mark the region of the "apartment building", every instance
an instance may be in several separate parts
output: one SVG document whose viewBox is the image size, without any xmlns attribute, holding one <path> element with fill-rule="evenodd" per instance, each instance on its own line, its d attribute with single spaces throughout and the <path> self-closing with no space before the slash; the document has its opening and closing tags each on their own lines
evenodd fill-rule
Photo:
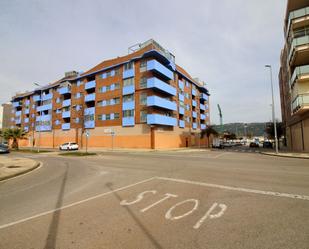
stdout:
<svg viewBox="0 0 309 249">
<path fill-rule="evenodd" d="M 64 142 L 75 141 L 81 146 L 85 146 L 86 140 L 89 147 L 149 148 L 167 148 L 193 146 L 204 146 L 208 144 L 207 138 L 200 139 L 200 131 L 206 128 L 210 121 L 209 112 L 209 93 L 204 84 L 193 78 L 182 68 L 175 63 L 175 56 L 152 39 L 143 43 L 130 47 L 127 55 L 104 61 L 84 73 L 72 72 L 66 73 L 65 77 L 53 83 L 37 88 L 30 92 L 16 95 L 12 99 L 14 110 L 11 120 L 13 126 L 21 127 L 28 132 L 29 139 L 23 142 L 22 146 L 39 145 L 45 147 L 57 147 Z"/>
<path fill-rule="evenodd" d="M 281 54 L 281 66 L 279 74 L 279 81 L 281 100 L 282 118 L 285 129 L 288 147 L 292 150 L 297 151 L 309 152 L 309 0 L 288 0 L 284 27 L 284 31 L 286 42 Z"/>
</svg>

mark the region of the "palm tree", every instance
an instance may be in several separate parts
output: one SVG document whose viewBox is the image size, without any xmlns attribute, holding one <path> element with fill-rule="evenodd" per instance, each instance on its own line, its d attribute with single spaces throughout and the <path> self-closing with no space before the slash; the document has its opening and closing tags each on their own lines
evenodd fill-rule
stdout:
<svg viewBox="0 0 309 249">
<path fill-rule="evenodd" d="M 1 136 L 6 140 L 8 141 L 12 139 L 12 148 L 19 150 L 18 141 L 20 139 L 27 139 L 25 131 L 19 128 L 8 128 L 1 132 Z"/>
<path fill-rule="evenodd" d="M 207 128 L 202 130 L 201 133 L 201 138 L 202 138 L 206 135 L 208 143 L 209 143 L 209 139 L 210 135 L 214 135 L 217 136 L 218 134 L 218 133 L 214 128 L 214 127 L 210 125 L 211 126 L 207 126 Z"/>
</svg>

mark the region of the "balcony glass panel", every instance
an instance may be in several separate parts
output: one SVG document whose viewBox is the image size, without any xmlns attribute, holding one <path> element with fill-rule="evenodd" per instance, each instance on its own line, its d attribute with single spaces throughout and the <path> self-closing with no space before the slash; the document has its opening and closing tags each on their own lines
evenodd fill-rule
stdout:
<svg viewBox="0 0 309 249">
<path fill-rule="evenodd" d="M 36 110 L 39 112 L 41 111 L 50 110 L 52 109 L 52 104 L 51 103 L 49 104 L 43 105 L 41 106 L 37 106 Z"/>
<path fill-rule="evenodd" d="M 135 101 L 129 101 L 127 102 L 123 102 L 122 107 L 123 110 L 131 110 L 135 109 Z"/>
<path fill-rule="evenodd" d="M 304 45 L 309 44 L 309 37 L 308 35 L 306 36 L 301 37 L 297 38 L 294 38 L 292 42 L 288 58 L 288 61 L 290 61 L 293 54 L 293 50 L 294 52 L 295 47 Z"/>
<path fill-rule="evenodd" d="M 122 120 L 122 126 L 133 126 L 135 125 L 135 121 L 134 116 L 130 117 L 123 117 Z"/>
<path fill-rule="evenodd" d="M 44 115 L 40 116 L 36 116 L 36 121 L 50 121 L 52 117 L 51 115 Z"/>
<path fill-rule="evenodd" d="M 157 114 L 148 114 L 147 117 L 147 124 L 151 125 L 155 125 L 155 124 L 159 125 L 176 126 L 177 124 L 177 119 L 173 117 Z"/>
<path fill-rule="evenodd" d="M 205 111 L 206 109 L 205 105 L 201 104 L 200 105 L 200 109 Z"/>
<path fill-rule="evenodd" d="M 184 90 L 184 82 L 180 80 L 178 80 L 178 85 L 180 89 Z"/>
<path fill-rule="evenodd" d="M 154 88 L 161 91 L 173 96 L 177 95 L 176 94 L 176 88 L 168 84 L 163 81 L 162 81 L 155 77 L 153 77 L 148 79 L 147 80 L 147 88 Z"/>
<path fill-rule="evenodd" d="M 192 126 L 193 129 L 197 129 L 197 123 L 193 123 Z"/>
<path fill-rule="evenodd" d="M 30 112 L 30 110 L 28 108 L 24 110 L 25 115 L 26 114 L 29 114 Z"/>
<path fill-rule="evenodd" d="M 183 120 L 179 120 L 179 126 L 180 128 L 184 128 L 185 126 L 185 122 Z"/>
<path fill-rule="evenodd" d="M 58 89 L 58 92 L 62 95 L 71 93 L 71 91 L 69 87 L 67 86 L 63 87 L 62 87 Z"/>
<path fill-rule="evenodd" d="M 62 126 L 62 130 L 69 130 L 70 128 L 70 123 L 63 123 Z"/>
<path fill-rule="evenodd" d="M 130 78 L 135 76 L 135 71 L 133 67 L 132 69 L 124 70 L 123 73 L 123 79 Z"/>
<path fill-rule="evenodd" d="M 184 115 L 184 108 L 183 107 L 179 107 L 179 114 Z"/>
<path fill-rule="evenodd" d="M 43 95 L 42 96 L 42 101 L 49 100 L 53 98 L 53 94 L 51 93 Z"/>
<path fill-rule="evenodd" d="M 201 128 L 202 130 L 206 129 L 206 125 L 205 124 L 201 124 Z"/>
<path fill-rule="evenodd" d="M 177 106 L 175 102 L 169 100 L 156 96 L 148 96 L 147 99 L 147 106 L 155 106 L 170 110 L 175 111 L 177 110 Z"/>
<path fill-rule="evenodd" d="M 93 93 L 91 94 L 85 95 L 85 102 L 95 101 L 95 93 Z"/>
<path fill-rule="evenodd" d="M 201 114 L 200 117 L 201 120 L 205 120 L 206 119 L 206 115 L 205 114 Z"/>
<path fill-rule="evenodd" d="M 180 93 L 179 94 L 179 99 L 180 101 L 184 101 L 184 95 Z"/>
<path fill-rule="evenodd" d="M 34 94 L 33 99 L 35 102 L 42 100 L 41 99 L 40 95 L 35 95 Z"/>
<path fill-rule="evenodd" d="M 163 76 L 168 79 L 173 79 L 174 77 L 173 72 L 159 62 L 155 60 L 149 60 L 151 61 L 147 61 L 147 71 L 154 71 L 158 73 L 162 76 Z"/>
<path fill-rule="evenodd" d="M 29 118 L 25 118 L 24 121 L 24 123 L 29 123 Z"/>
<path fill-rule="evenodd" d="M 93 120 L 89 120 L 84 122 L 84 127 L 87 128 L 94 128 L 95 126 L 95 121 Z"/>
<path fill-rule="evenodd" d="M 88 108 L 84 109 L 84 115 L 94 115 L 95 113 L 95 107 L 90 107 L 92 108 Z"/>
<path fill-rule="evenodd" d="M 197 118 L 197 112 L 192 112 L 192 116 L 193 118 Z"/>
<path fill-rule="evenodd" d="M 66 107 L 71 105 L 71 99 L 65 99 L 67 100 L 63 100 L 62 105 L 62 107 Z"/>
<path fill-rule="evenodd" d="M 192 100 L 192 106 L 195 107 L 197 106 L 197 102 L 194 100 Z"/>
<path fill-rule="evenodd" d="M 135 86 L 134 85 L 130 85 L 128 86 L 124 86 L 122 92 L 123 95 L 126 95 L 131 94 L 135 92 Z"/>
<path fill-rule="evenodd" d="M 309 93 L 307 94 L 302 94 L 297 96 L 292 103 L 292 108 L 293 112 L 295 112 L 302 108 L 306 107 L 309 108 Z"/>
<path fill-rule="evenodd" d="M 297 79 L 303 75 L 309 74 L 309 65 L 306 65 L 302 66 L 296 67 L 290 81 L 290 85 L 292 85 L 296 80 Z"/>
<path fill-rule="evenodd" d="M 196 91 L 193 87 L 192 89 L 192 95 L 195 96 L 196 96 Z"/>
<path fill-rule="evenodd" d="M 70 118 L 70 111 L 64 111 L 66 112 L 62 112 L 62 118 Z"/>
<path fill-rule="evenodd" d="M 92 89 L 96 87 L 96 83 L 94 79 L 93 81 L 90 81 L 85 84 L 85 90 Z"/>
</svg>

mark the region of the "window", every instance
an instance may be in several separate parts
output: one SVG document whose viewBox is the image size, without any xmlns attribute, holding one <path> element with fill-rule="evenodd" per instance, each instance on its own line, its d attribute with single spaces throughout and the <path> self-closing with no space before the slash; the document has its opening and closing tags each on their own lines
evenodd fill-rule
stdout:
<svg viewBox="0 0 309 249">
<path fill-rule="evenodd" d="M 81 93 L 79 92 L 74 95 L 75 99 L 77 99 L 81 97 Z"/>
<path fill-rule="evenodd" d="M 134 62 L 129 62 L 124 65 L 124 70 L 128 70 L 133 69 Z"/>
<path fill-rule="evenodd" d="M 126 110 L 124 111 L 123 112 L 123 117 L 134 117 L 134 110 Z"/>
<path fill-rule="evenodd" d="M 99 106 L 103 106 L 103 101 L 98 101 L 97 104 Z"/>
<path fill-rule="evenodd" d="M 147 78 L 146 77 L 142 77 L 140 80 L 140 88 L 146 88 L 147 86 Z"/>
<path fill-rule="evenodd" d="M 109 105 L 111 105 L 111 100 L 109 98 L 107 101 L 106 99 L 106 103 L 107 107 Z"/>
<path fill-rule="evenodd" d="M 143 123 L 147 121 L 147 111 L 140 111 L 140 122 L 144 122 Z"/>
<path fill-rule="evenodd" d="M 106 114 L 106 120 L 110 120 L 111 119 L 111 115 L 110 114 Z"/>
<path fill-rule="evenodd" d="M 125 79 L 123 82 L 123 86 L 126 87 L 124 86 L 129 86 L 134 84 L 134 78 L 127 78 L 129 79 Z"/>
<path fill-rule="evenodd" d="M 146 105 L 147 103 L 147 93 L 141 93 L 140 96 L 140 105 Z"/>
<path fill-rule="evenodd" d="M 120 98 L 118 97 L 113 99 L 114 101 L 115 106 L 116 104 L 120 104 Z"/>
<path fill-rule="evenodd" d="M 188 81 L 184 81 L 186 82 L 186 87 L 189 88 L 189 82 Z"/>
<path fill-rule="evenodd" d="M 185 93 L 185 98 L 189 99 L 190 97 L 189 98 L 189 93 Z"/>
<path fill-rule="evenodd" d="M 123 102 L 129 102 L 134 101 L 134 94 L 129 94 L 131 95 L 127 95 L 123 96 Z"/>
<path fill-rule="evenodd" d="M 56 100 L 56 103 L 60 103 L 60 99 L 59 96 Z"/>
<path fill-rule="evenodd" d="M 73 107 L 75 111 L 79 111 L 81 108 L 81 106 L 79 105 L 77 105 Z"/>
<path fill-rule="evenodd" d="M 118 113 L 114 113 L 114 119 L 119 119 L 120 114 Z"/>
<path fill-rule="evenodd" d="M 75 118 L 74 122 L 77 124 L 78 122 L 79 124 L 79 118 Z"/>
<path fill-rule="evenodd" d="M 77 86 L 79 86 L 83 84 L 83 81 L 82 80 L 78 80 L 77 82 Z"/>
<path fill-rule="evenodd" d="M 107 72 L 106 73 L 106 77 L 111 77 L 111 71 Z"/>
<path fill-rule="evenodd" d="M 102 93 L 106 92 L 106 87 L 104 86 L 99 88 L 99 92 L 104 92 Z"/>
<path fill-rule="evenodd" d="M 61 109 L 56 109 L 56 114 L 57 114 L 61 113 Z"/>
<path fill-rule="evenodd" d="M 90 115 L 85 115 L 84 117 L 85 121 L 93 121 L 94 119 L 94 115 L 92 114 Z"/>
<path fill-rule="evenodd" d="M 117 90 L 115 89 L 120 89 L 120 83 L 118 82 L 114 84 L 114 89 Z"/>
<path fill-rule="evenodd" d="M 98 116 L 98 120 L 103 121 L 101 120 L 105 120 L 105 115 L 103 114 L 99 114 Z"/>
<path fill-rule="evenodd" d="M 179 106 L 184 107 L 185 106 L 183 101 L 179 101 Z"/>
<path fill-rule="evenodd" d="M 147 70 L 147 61 L 146 60 L 142 60 L 140 63 L 140 72 L 143 72 Z"/>
<path fill-rule="evenodd" d="M 115 75 L 116 76 L 120 74 L 120 68 L 116 68 L 114 71 Z"/>
<path fill-rule="evenodd" d="M 111 86 L 109 85 L 107 86 L 106 87 L 106 91 L 111 91 Z"/>
<path fill-rule="evenodd" d="M 59 125 L 60 123 L 59 119 L 58 121 L 57 119 L 55 122 L 56 125 Z"/>
</svg>

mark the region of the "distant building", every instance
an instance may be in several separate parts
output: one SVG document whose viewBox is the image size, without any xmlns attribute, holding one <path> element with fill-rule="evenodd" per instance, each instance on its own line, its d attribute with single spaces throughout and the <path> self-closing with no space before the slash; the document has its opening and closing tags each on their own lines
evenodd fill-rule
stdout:
<svg viewBox="0 0 309 249">
<path fill-rule="evenodd" d="M 288 0 L 285 20 L 284 25 L 284 30 L 286 42 L 281 54 L 281 66 L 279 74 L 279 80 L 282 114 L 282 118 L 287 140 L 288 148 L 294 151 L 305 152 L 309 152 L 309 0 Z"/>
<path fill-rule="evenodd" d="M 11 103 L 5 103 L 0 106 L 0 129 L 10 128 L 11 126 L 11 119 L 13 108 Z"/>
<path fill-rule="evenodd" d="M 26 93 L 17 95 L 12 98 L 14 113 L 12 117 L 12 125 L 20 127 L 29 132 L 29 141 L 20 141 L 25 146 L 38 145 L 38 133 L 41 132 L 40 146 L 51 147 L 56 147 L 65 142 L 77 142 L 81 146 L 85 144 L 85 134 L 89 134 L 88 139 L 88 146 L 93 147 L 154 148 L 166 148 L 204 145 L 209 143 L 204 139 L 200 139 L 201 129 L 205 129 L 209 123 L 209 93 L 204 84 L 190 76 L 185 70 L 175 63 L 175 56 L 152 39 L 141 44 L 129 48 L 129 54 L 104 61 L 84 73 L 71 72 L 65 74 L 65 77 L 51 84 L 43 86 Z"/>
</svg>

